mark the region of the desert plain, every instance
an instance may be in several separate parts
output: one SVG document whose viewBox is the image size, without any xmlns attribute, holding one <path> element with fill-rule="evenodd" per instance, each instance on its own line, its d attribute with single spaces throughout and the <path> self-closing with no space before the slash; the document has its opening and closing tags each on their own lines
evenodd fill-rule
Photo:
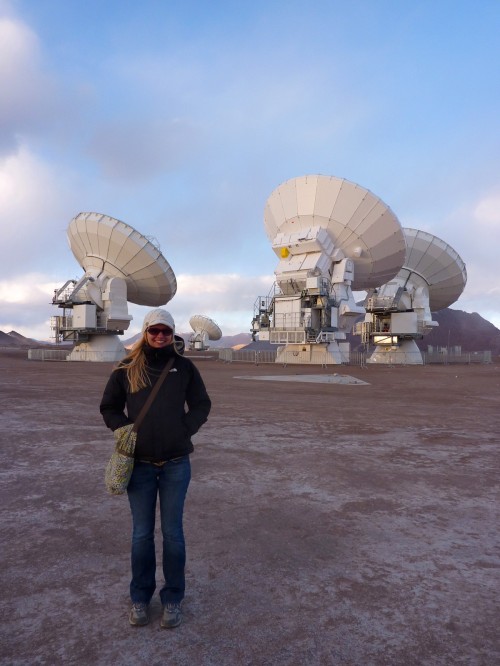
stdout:
<svg viewBox="0 0 500 666">
<path fill-rule="evenodd" d="M 213 402 L 211 417 L 194 439 L 193 476 L 186 503 L 187 583 L 183 625 L 171 631 L 159 628 L 160 601 L 154 596 L 151 624 L 141 629 L 128 625 L 130 519 L 127 498 L 107 495 L 103 481 L 104 468 L 113 448 L 113 436 L 103 425 L 98 406 L 112 363 L 29 362 L 25 350 L 0 350 L 1 432 L 1 596 L 0 663 L 10 666 L 45 664 L 216 666 L 494 666 L 500 663 L 500 554 L 499 517 L 500 363 L 473 365 L 432 365 L 411 367 L 291 366 L 224 363 L 209 354 L 191 355 L 203 376 Z M 305 375 L 318 375 L 323 381 L 294 381 Z"/>
</svg>

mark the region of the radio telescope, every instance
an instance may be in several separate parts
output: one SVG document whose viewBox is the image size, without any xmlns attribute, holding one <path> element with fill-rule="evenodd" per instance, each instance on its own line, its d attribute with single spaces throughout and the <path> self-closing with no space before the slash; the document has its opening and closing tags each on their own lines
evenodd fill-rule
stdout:
<svg viewBox="0 0 500 666">
<path fill-rule="evenodd" d="M 190 318 L 189 322 L 194 332 L 191 336 L 189 342 L 189 350 L 205 350 L 209 348 L 206 340 L 218 340 L 222 337 L 222 332 L 218 325 L 211 319 L 203 315 L 195 315 Z"/>
<path fill-rule="evenodd" d="M 53 304 L 63 309 L 63 315 L 52 317 L 51 325 L 57 341 L 73 341 L 76 345 L 66 360 L 118 361 L 123 357 L 125 350 L 119 338 L 129 326 L 132 316 L 128 314 L 127 301 L 137 304 L 156 307 L 166 304 L 175 295 L 177 287 L 174 272 L 155 244 L 130 226 L 109 216 L 93 212 L 85 212 L 77 215 L 70 223 L 67 234 L 71 250 L 85 272 L 79 280 L 69 280 L 54 293 Z"/>
<path fill-rule="evenodd" d="M 368 190 L 354 183 L 333 176 L 309 175 L 288 180 L 272 192 L 265 207 L 264 220 L 267 235 L 278 258 L 278 265 L 275 271 L 276 283 L 271 294 L 257 299 L 252 327 L 252 336 L 279 345 L 276 362 L 324 364 L 349 361 L 349 345 L 345 335 L 351 330 L 354 319 L 366 311 L 355 302 L 352 290 L 367 290 L 388 282 L 397 274 L 404 262 L 406 247 L 404 235 L 398 219 L 386 204 Z"/>
<path fill-rule="evenodd" d="M 422 364 L 423 360 L 415 340 L 422 337 L 439 324 L 432 320 L 432 312 L 448 307 L 456 301 L 464 290 L 467 279 L 465 264 L 455 250 L 442 240 L 426 232 L 410 228 L 403 228 L 408 248 L 404 264 L 394 279 L 386 283 L 377 289 L 370 290 L 367 295 L 365 321 L 358 323 L 356 327 L 356 333 L 360 334 L 364 343 L 375 343 L 375 350 L 367 361 L 371 363 L 387 363 Z"/>
</svg>

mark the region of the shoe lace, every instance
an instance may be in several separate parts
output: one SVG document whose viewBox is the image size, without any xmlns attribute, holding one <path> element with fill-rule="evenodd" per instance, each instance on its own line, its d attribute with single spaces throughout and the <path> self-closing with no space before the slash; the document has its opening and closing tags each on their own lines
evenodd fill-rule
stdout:
<svg viewBox="0 0 500 666">
<path fill-rule="evenodd" d="M 181 608 L 179 603 L 167 603 L 165 606 L 166 610 L 171 613 L 178 612 L 180 612 Z"/>
</svg>

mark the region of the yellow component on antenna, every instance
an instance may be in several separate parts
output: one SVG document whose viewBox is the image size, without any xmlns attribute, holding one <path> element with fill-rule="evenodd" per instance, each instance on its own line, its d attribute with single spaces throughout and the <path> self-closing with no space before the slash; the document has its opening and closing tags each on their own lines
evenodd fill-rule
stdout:
<svg viewBox="0 0 500 666">
<path fill-rule="evenodd" d="M 288 257 L 290 253 L 287 247 L 282 247 L 280 253 L 282 258 L 286 258 Z"/>
</svg>

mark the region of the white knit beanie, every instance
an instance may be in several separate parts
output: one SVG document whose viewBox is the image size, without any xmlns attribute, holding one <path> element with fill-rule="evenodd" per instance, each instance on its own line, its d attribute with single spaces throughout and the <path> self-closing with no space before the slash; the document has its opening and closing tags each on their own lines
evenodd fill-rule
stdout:
<svg viewBox="0 0 500 666">
<path fill-rule="evenodd" d="M 175 325 L 174 320 L 172 316 L 168 311 L 158 308 L 159 309 L 154 309 L 147 313 L 144 319 L 142 327 L 143 334 L 146 330 L 148 328 L 155 325 L 161 324 L 170 327 L 175 333 Z"/>
</svg>

